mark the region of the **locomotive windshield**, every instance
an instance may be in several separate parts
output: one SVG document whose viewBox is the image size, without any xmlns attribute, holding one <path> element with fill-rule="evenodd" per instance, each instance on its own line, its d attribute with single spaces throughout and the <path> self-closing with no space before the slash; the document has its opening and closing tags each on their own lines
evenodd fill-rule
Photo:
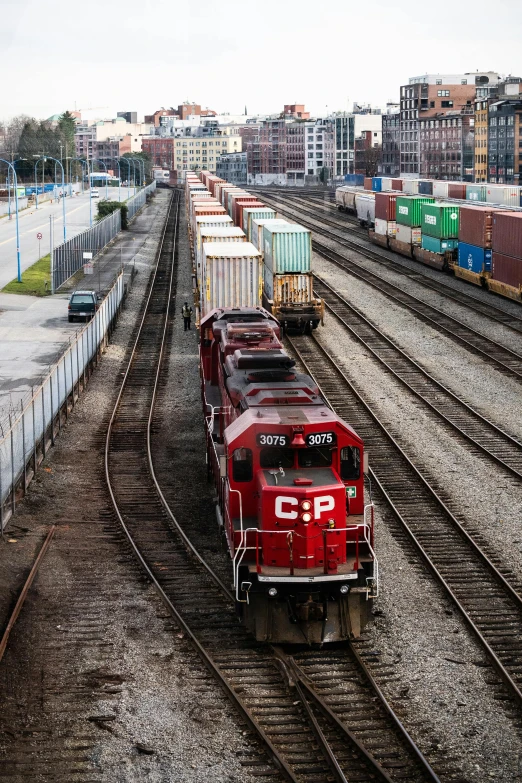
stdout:
<svg viewBox="0 0 522 783">
<path fill-rule="evenodd" d="M 330 467 L 332 464 L 332 448 L 321 448 L 295 449 L 287 448 L 265 448 L 260 451 L 260 467 L 265 469 L 270 468 L 292 468 L 296 465 L 301 468 L 307 468 Z"/>
</svg>

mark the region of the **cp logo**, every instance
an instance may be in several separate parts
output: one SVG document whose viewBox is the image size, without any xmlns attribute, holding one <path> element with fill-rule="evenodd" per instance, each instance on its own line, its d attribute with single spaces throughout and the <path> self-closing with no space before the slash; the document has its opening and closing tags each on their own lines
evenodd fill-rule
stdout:
<svg viewBox="0 0 522 783">
<path fill-rule="evenodd" d="M 293 497 L 277 496 L 275 500 L 275 517 L 282 519 L 287 519 L 291 520 L 298 518 L 298 510 L 299 502 L 297 498 Z M 314 515 L 314 519 L 319 520 L 323 512 L 333 511 L 335 505 L 334 498 L 330 495 L 318 496 L 313 499 Z"/>
</svg>

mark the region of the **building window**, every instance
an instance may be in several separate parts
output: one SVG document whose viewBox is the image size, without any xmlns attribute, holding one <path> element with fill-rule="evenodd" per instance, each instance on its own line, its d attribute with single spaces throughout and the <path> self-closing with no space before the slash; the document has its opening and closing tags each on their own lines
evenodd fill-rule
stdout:
<svg viewBox="0 0 522 783">
<path fill-rule="evenodd" d="M 437 85 L 441 85 L 442 84 L 442 80 L 441 79 L 437 79 L 436 82 Z"/>
<path fill-rule="evenodd" d="M 450 95 L 450 91 L 448 90 L 438 90 L 437 95 L 439 97 L 449 97 Z"/>
<path fill-rule="evenodd" d="M 462 79 L 461 82 L 462 85 L 467 85 L 467 79 Z"/>
</svg>

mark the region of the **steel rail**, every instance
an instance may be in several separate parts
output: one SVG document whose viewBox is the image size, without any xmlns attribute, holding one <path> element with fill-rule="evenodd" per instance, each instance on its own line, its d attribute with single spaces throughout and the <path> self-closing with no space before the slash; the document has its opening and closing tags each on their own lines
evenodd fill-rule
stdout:
<svg viewBox="0 0 522 783">
<path fill-rule="evenodd" d="M 422 277 L 421 284 L 473 311 L 494 321 L 518 334 L 522 333 L 522 319 L 490 303 L 483 303 L 469 293 L 458 292 L 453 288 L 407 268 L 375 250 L 324 228 L 320 225 L 322 220 L 316 217 L 312 218 L 319 226 L 302 219 L 300 213 L 294 210 L 304 226 L 326 238 L 331 239 L 356 252 L 364 257 L 415 281 L 415 277 Z M 430 310 L 480 338 L 482 342 L 489 343 L 512 355 L 517 361 L 522 362 L 522 356 L 501 345 L 469 326 L 435 307 L 424 302 L 414 295 L 406 292 L 355 261 L 339 254 L 344 263 L 340 263 L 329 257 L 325 251 L 336 252 L 314 239 L 317 252 L 345 269 L 349 265 L 356 267 L 363 273 L 358 275 L 352 268 L 348 271 L 356 277 L 361 277 L 394 301 L 398 301 L 405 306 L 418 313 L 414 306 L 403 301 L 405 296 L 416 303 L 417 308 L 420 306 Z M 369 276 L 385 284 L 380 286 L 367 277 Z M 441 327 L 451 335 L 452 330 Z M 462 337 L 457 337 L 459 341 L 466 342 Z M 431 322 L 438 323 L 432 318 Z M 516 375 L 522 377 L 521 372 Z"/>
<path fill-rule="evenodd" d="M 110 434 L 108 430 L 106 442 L 105 457 L 106 476 L 114 508 L 119 521 L 139 562 L 158 592 L 165 606 L 191 640 L 207 667 L 223 686 L 225 691 L 244 718 L 261 739 L 280 770 L 291 780 L 297 780 L 293 772 L 252 714 L 248 707 L 231 686 L 212 657 L 208 653 L 163 589 L 147 562 L 128 527 L 118 506 L 117 499 L 110 482 L 108 458 L 109 459 Z M 154 468 L 152 450 L 152 438 L 154 407 L 157 397 L 168 331 L 168 313 L 162 327 L 161 345 L 157 362 L 152 395 L 147 421 L 147 459 L 156 492 L 171 524 L 181 536 L 184 543 L 215 582 L 228 601 L 233 602 L 233 596 L 199 554 L 182 529 L 171 510 L 157 479 Z M 332 773 L 340 783 L 344 783 L 345 779 L 343 774 L 337 770 L 335 757 L 325 737 L 321 732 L 317 733 L 315 725 L 309 714 L 309 706 L 305 699 L 300 701 L 308 716 L 322 752 Z M 110 423 L 110 430 L 116 419 L 119 406 L 130 371 L 153 288 L 152 283 L 142 320 L 134 345 Z M 387 781 L 386 774 L 372 756 L 366 752 L 363 746 L 356 742 L 355 746 L 359 755 L 371 764 L 374 776 Z M 332 712 L 329 720 L 335 725 L 336 718 Z"/>
<path fill-rule="evenodd" d="M 324 299 L 327 310 L 388 370 L 407 388 L 427 405 L 436 414 L 441 418 L 454 430 L 505 469 L 518 478 L 522 479 L 522 443 L 485 417 L 431 375 L 403 350 L 399 347 L 377 327 L 318 275 L 314 275 L 315 281 L 315 294 Z M 515 466 L 464 429 L 463 425 L 453 420 L 440 409 L 444 403 L 456 408 L 453 415 L 471 417 L 474 422 L 467 422 L 472 426 L 477 424 L 491 431 L 486 433 L 486 439 L 492 437 L 501 441 L 496 447 L 509 449 L 511 458 L 515 460 Z M 360 322 L 364 328 L 371 330 L 371 338 L 381 340 L 380 349 L 388 353 L 392 351 L 395 355 L 384 358 L 369 340 L 366 338 L 335 309 L 336 304 L 341 305 L 351 317 Z M 424 382 L 420 392 L 413 384 L 414 377 L 418 383 L 419 378 Z M 441 392 L 449 399 L 443 402 L 435 392 Z M 429 401 L 430 385 L 436 387 L 430 390 L 436 403 Z M 397 356 L 399 360 L 399 371 L 393 365 L 393 361 L 397 366 Z M 407 364 L 406 368 L 400 366 L 401 361 Z"/>
<path fill-rule="evenodd" d="M 223 675 L 214 661 L 204 648 L 195 634 L 178 611 L 159 582 L 143 555 L 123 517 L 117 501 L 111 478 L 109 460 L 111 435 L 116 421 L 121 400 L 125 391 L 152 298 L 158 268 L 158 264 L 167 229 L 166 219 L 158 250 L 156 263 L 140 323 L 107 430 L 104 457 L 105 477 L 114 511 L 130 545 L 139 563 L 157 592 L 167 610 L 187 635 L 206 667 L 217 680 L 229 699 L 247 724 L 261 740 L 272 757 L 274 763 L 291 783 L 300 783 L 281 756 L 263 729 L 254 718 L 243 701 Z M 161 355 L 163 355 L 170 310 L 167 306 L 165 314 L 165 323 L 162 330 L 162 340 Z M 172 262 L 168 301 L 170 303 L 175 265 Z M 179 222 L 179 210 L 180 198 L 176 202 L 176 232 Z M 157 378 L 160 368 L 158 361 L 154 388 L 157 389 Z M 171 200 L 171 210 L 175 199 L 174 195 Z M 151 419 L 149 415 L 147 429 L 149 428 Z"/>
<path fill-rule="evenodd" d="M 9 620 L 0 641 L 0 662 L 2 661 L 8 642 L 10 634 L 19 616 L 42 560 L 50 544 L 57 526 L 53 524 L 49 530 L 26 580 L 23 588 L 10 616 Z"/>
<path fill-rule="evenodd" d="M 405 462 L 409 469 L 449 523 L 458 536 L 489 574 L 491 578 L 502 590 L 506 598 L 515 608 L 520 627 L 519 634 L 522 639 L 522 598 L 456 518 L 404 451 L 334 360 L 318 342 L 316 337 L 307 338 L 309 346 L 318 351 L 322 366 L 329 366 L 340 380 L 344 396 L 347 389 L 376 426 L 378 431 Z M 375 470 L 370 469 L 370 475 L 383 494 L 405 532 L 458 609 L 468 626 L 486 651 L 501 678 L 517 702 L 518 706 L 522 708 L 522 692 L 517 684 L 493 648 L 471 616 L 470 610 L 471 602 L 467 609 L 456 593 L 457 581 L 452 587 L 433 559 L 437 545 L 432 543 L 432 554 L 428 553 L 429 537 L 423 545 L 391 496 L 390 492 Z M 334 411 L 335 405 L 330 401 L 320 382 L 303 353 L 296 344 L 297 339 L 302 342 L 302 338 L 285 337 L 288 342 L 308 373 L 314 378 L 322 394 Z M 411 501 L 412 486 L 410 482 L 407 488 L 408 501 Z M 442 531 L 439 525 L 437 529 L 437 541 L 441 540 Z M 394 470 L 395 481 L 398 481 L 398 470 Z M 429 526 L 427 517 L 425 523 L 426 533 Z M 474 599 L 481 598 L 477 591 Z M 466 566 L 470 567 L 470 562 L 466 560 Z M 447 555 L 452 554 L 449 548 Z"/>
</svg>

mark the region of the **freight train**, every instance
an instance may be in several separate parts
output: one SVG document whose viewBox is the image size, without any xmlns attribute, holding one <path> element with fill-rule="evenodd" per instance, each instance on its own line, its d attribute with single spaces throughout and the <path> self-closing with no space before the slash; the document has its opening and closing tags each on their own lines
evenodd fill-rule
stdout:
<svg viewBox="0 0 522 783">
<path fill-rule="evenodd" d="M 300 225 L 290 223 L 278 217 L 275 211 L 241 188 L 230 184 L 207 172 L 201 172 L 201 178 L 188 174 L 186 181 L 186 199 L 193 266 L 195 301 L 199 320 L 215 307 L 228 305 L 263 306 L 276 317 L 285 330 L 309 333 L 324 321 L 324 303 L 313 295 L 311 232 Z"/>
<path fill-rule="evenodd" d="M 375 243 L 408 257 L 514 300 L 522 301 L 522 191 L 518 186 L 494 186 L 421 180 L 400 180 L 384 178 L 365 179 L 365 188 L 346 186 L 336 189 L 336 203 L 339 210 L 357 214 L 361 223 L 368 227 L 370 239 Z M 385 189 L 392 185 L 396 189 L 402 186 L 409 191 Z M 361 218 L 365 211 L 370 217 L 364 222 Z"/>
<path fill-rule="evenodd" d="M 312 378 L 296 371 L 294 362 L 282 347 L 279 322 L 262 307 L 214 308 L 202 318 L 200 329 L 200 365 L 202 397 L 206 426 L 208 468 L 215 484 L 217 517 L 232 561 L 235 601 L 242 621 L 258 640 L 276 643 L 326 643 L 358 637 L 370 617 L 372 603 L 378 592 L 378 566 L 374 551 L 374 517 L 372 500 L 365 500 L 365 474 L 368 470 L 363 442 L 356 432 L 331 410 Z"/>
</svg>

